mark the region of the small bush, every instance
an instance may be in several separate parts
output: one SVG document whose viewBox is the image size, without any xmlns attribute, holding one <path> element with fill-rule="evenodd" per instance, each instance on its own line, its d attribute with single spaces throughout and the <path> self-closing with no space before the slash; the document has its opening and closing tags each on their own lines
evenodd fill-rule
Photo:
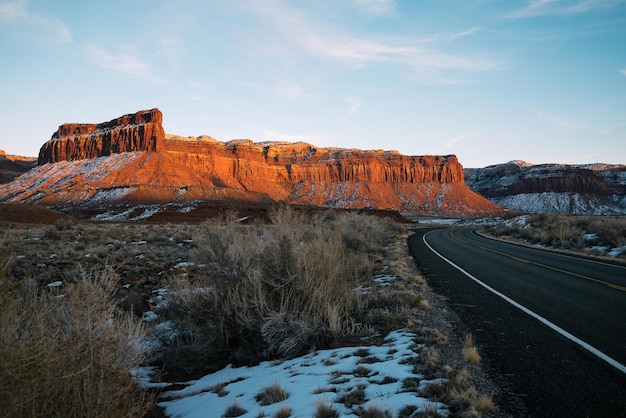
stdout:
<svg viewBox="0 0 626 418">
<path fill-rule="evenodd" d="M 464 360 L 473 363 L 478 363 L 481 361 L 481 357 L 479 354 L 477 349 L 474 344 L 473 337 L 471 334 L 466 334 L 463 341 L 464 346 L 463 349 L 463 354 Z"/>
<path fill-rule="evenodd" d="M 344 404 L 347 408 L 352 408 L 352 406 L 362 404 L 366 402 L 365 393 L 365 385 L 359 385 L 351 391 L 339 397 L 337 401 Z"/>
<path fill-rule="evenodd" d="M 315 413 L 314 418 L 339 418 L 338 412 L 333 409 L 332 404 L 323 401 L 319 401 L 317 404 Z"/>
<path fill-rule="evenodd" d="M 289 393 L 282 389 L 279 383 L 275 383 L 263 389 L 260 393 L 255 396 L 256 401 L 263 406 L 269 405 L 280 402 L 285 400 L 289 398 Z"/>
<path fill-rule="evenodd" d="M 384 410 L 378 407 L 370 405 L 364 409 L 358 410 L 358 418 L 392 418 L 392 414 L 389 410 Z"/>
<path fill-rule="evenodd" d="M 73 223 L 71 219 L 63 218 L 56 220 L 55 227 L 57 231 L 65 231 L 69 230 L 73 227 Z"/>
<path fill-rule="evenodd" d="M 275 413 L 274 418 L 286 418 L 290 417 L 292 413 L 292 409 L 290 407 L 286 406 L 282 407 Z"/>
<path fill-rule="evenodd" d="M 241 407 L 239 404 L 235 403 L 235 404 L 229 406 L 226 410 L 222 416 L 222 417 L 226 418 L 237 417 L 241 416 L 247 413 L 248 411 Z"/>
<path fill-rule="evenodd" d="M 130 314 L 123 314 L 116 309 L 113 300 L 115 275 L 109 267 L 102 271 L 83 275 L 78 284 L 64 285 L 62 298 L 29 280 L 12 284 L 6 279 L 0 281 L 0 392 L 0 416 L 22 417 L 41 416 L 53 417 L 88 416 L 142 416 L 153 404 L 154 399 L 138 387 L 130 372 L 145 360 L 145 334 L 142 324 Z"/>
<path fill-rule="evenodd" d="M 286 207 L 281 207 L 268 214 L 273 223 L 268 225 L 225 225 L 206 224 L 193 241 L 198 246 L 192 250 L 192 261 L 199 265 L 211 266 L 211 273 L 195 281 L 175 279 L 166 298 L 167 308 L 160 313 L 164 320 L 171 320 L 176 329 L 184 330 L 173 343 L 166 343 L 165 361 L 168 367 L 188 371 L 225 363 L 246 364 L 265 358 L 298 356 L 314 348 L 328 347 L 356 333 L 355 324 L 367 316 L 369 297 L 354 291 L 360 283 L 373 279 L 373 260 L 381 258 L 370 256 L 371 248 L 356 250 L 344 245 L 343 238 L 348 231 L 370 241 L 376 235 L 377 247 L 393 238 L 394 228 L 378 218 L 350 213 L 321 212 L 308 218 Z M 405 321 L 395 314 L 397 325 Z M 363 325 L 359 331 L 372 329 Z M 198 292 L 198 288 L 211 290 Z"/>
</svg>

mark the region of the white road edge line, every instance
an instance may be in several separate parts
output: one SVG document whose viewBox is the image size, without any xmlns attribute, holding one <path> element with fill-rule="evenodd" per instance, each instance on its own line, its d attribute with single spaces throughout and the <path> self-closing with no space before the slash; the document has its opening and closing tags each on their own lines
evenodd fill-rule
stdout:
<svg viewBox="0 0 626 418">
<path fill-rule="evenodd" d="M 579 345 L 626 375 L 626 367 L 617 361 L 596 348 L 561 328 L 538 314 L 522 305 L 478 279 L 436 251 L 426 240 L 426 236 L 433 232 L 433 230 L 423 235 L 423 243 L 434 253 L 449 264 L 480 285 L 501 298 L 560 334 L 571 341 Z"/>
</svg>

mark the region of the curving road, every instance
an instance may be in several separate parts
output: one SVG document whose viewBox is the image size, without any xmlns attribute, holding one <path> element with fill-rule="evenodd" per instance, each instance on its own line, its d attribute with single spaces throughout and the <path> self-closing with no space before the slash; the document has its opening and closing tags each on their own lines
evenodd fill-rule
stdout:
<svg viewBox="0 0 626 418">
<path fill-rule="evenodd" d="M 476 338 L 487 368 L 494 379 L 503 389 L 499 403 L 513 416 L 596 416 L 601 417 L 626 416 L 626 268 L 622 267 L 486 239 L 467 229 L 417 230 L 409 240 L 409 247 L 418 265 L 426 272 L 429 283 L 437 292 L 447 297 L 451 306 L 462 322 L 461 326 L 469 329 Z"/>
</svg>

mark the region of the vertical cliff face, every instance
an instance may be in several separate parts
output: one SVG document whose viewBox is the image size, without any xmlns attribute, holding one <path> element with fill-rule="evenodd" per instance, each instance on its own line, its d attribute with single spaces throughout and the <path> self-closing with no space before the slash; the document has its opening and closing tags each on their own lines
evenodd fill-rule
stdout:
<svg viewBox="0 0 626 418">
<path fill-rule="evenodd" d="M 162 113 L 157 109 L 152 109 L 122 116 L 107 122 L 96 124 L 85 124 L 67 123 L 60 126 L 49 141 L 44 144 L 40 150 L 38 161 L 39 165 L 56 162 L 96 158 L 102 156 L 125 152 L 147 151 L 156 152 L 162 147 L 165 135 L 162 125 Z"/>
<path fill-rule="evenodd" d="M 250 140 L 218 141 L 210 137 L 184 138 L 165 134 L 162 127 L 162 116 L 158 108 L 127 115 L 101 124 L 63 124 L 42 147 L 39 156 L 39 167 L 0 190 L 0 200 L 61 205 L 66 203 L 95 206 L 128 200 L 139 202 L 155 201 L 159 202 L 222 199 L 234 196 L 238 199 L 288 201 L 296 203 L 345 208 L 366 208 L 389 209 L 414 214 L 476 215 L 499 212 L 499 207 L 474 193 L 465 185 L 463 169 L 455 155 L 437 156 L 406 156 L 394 151 L 366 151 L 354 149 L 320 148 L 304 143 L 255 143 Z"/>
<path fill-rule="evenodd" d="M 588 214 L 626 214 L 626 165 L 574 165 L 552 164 L 533 165 L 520 161 L 513 161 L 508 163 L 490 166 L 480 169 L 466 169 L 466 181 L 470 188 L 498 204 L 520 212 L 541 213 Z"/>
</svg>

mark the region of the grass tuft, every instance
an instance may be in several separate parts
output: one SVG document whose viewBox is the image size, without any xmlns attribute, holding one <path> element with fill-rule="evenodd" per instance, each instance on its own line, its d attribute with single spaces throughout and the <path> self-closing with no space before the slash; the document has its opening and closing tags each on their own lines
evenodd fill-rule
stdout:
<svg viewBox="0 0 626 418">
<path fill-rule="evenodd" d="M 239 405 L 239 404 L 235 403 L 235 404 L 229 406 L 226 410 L 222 416 L 222 417 L 226 418 L 237 417 L 241 416 L 249 412 Z"/>
<path fill-rule="evenodd" d="M 463 354 L 464 360 L 473 363 L 480 363 L 481 357 L 478 352 L 478 350 L 475 345 L 473 340 L 473 336 L 470 334 L 465 334 L 463 342 Z"/>
<path fill-rule="evenodd" d="M 265 406 L 280 402 L 288 399 L 289 393 L 282 388 L 278 382 L 277 382 L 265 388 L 259 393 L 255 397 L 256 400 L 260 405 Z"/>
<path fill-rule="evenodd" d="M 338 411 L 334 410 L 331 404 L 325 401 L 319 401 L 317 404 L 315 413 L 314 418 L 338 418 L 339 416 Z"/>
</svg>

